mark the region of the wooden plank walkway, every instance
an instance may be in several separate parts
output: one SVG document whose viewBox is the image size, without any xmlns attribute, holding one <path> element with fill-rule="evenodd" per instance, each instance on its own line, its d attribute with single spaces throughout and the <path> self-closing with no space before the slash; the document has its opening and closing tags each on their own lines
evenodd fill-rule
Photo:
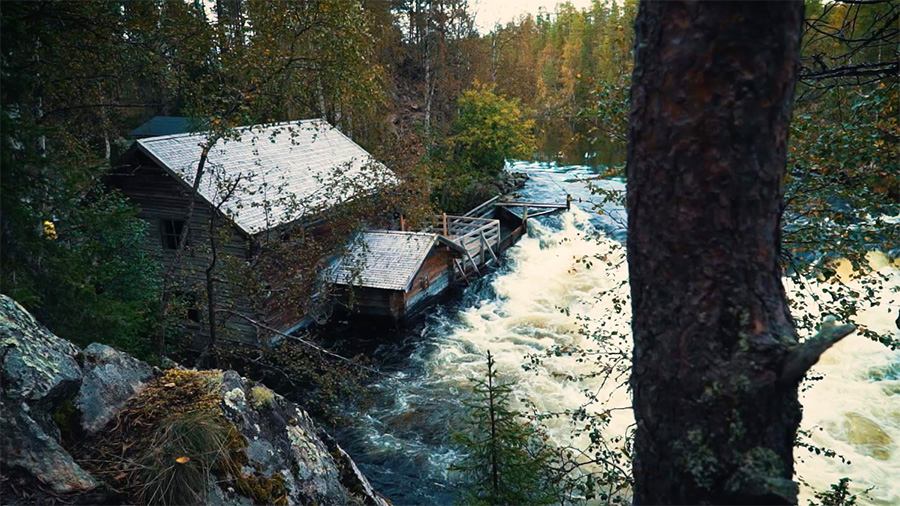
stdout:
<svg viewBox="0 0 900 506">
<path fill-rule="evenodd" d="M 542 203 L 530 202 L 520 202 L 511 201 L 507 202 L 495 202 L 493 206 L 500 207 L 512 207 L 535 208 L 545 208 L 557 210 L 565 209 L 569 209 L 570 205 L 569 203 L 563 204 Z"/>
</svg>

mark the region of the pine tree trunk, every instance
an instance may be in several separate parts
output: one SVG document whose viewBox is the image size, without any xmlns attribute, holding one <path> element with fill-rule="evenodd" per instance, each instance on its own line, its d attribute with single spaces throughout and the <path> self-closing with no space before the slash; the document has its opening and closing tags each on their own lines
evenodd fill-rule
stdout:
<svg viewBox="0 0 900 506">
<path fill-rule="evenodd" d="M 425 69 L 424 75 L 425 79 L 425 113 L 424 118 L 426 135 L 429 135 L 431 130 L 431 116 L 433 92 L 431 60 L 430 56 L 430 35 L 426 24 L 426 32 L 424 42 L 424 47 Z"/>
<path fill-rule="evenodd" d="M 781 504 L 796 503 L 797 486 L 793 483 L 793 444 L 801 416 L 797 387 L 807 369 L 829 345 L 853 329 L 837 327 L 842 335 L 816 340 L 817 346 L 799 345 L 781 282 L 779 255 L 782 188 L 803 17 L 803 2 L 643 2 L 636 21 L 636 43 L 629 132 L 627 175 L 629 230 L 627 243 L 633 313 L 634 354 L 632 379 L 636 423 L 634 471 L 635 504 Z"/>
</svg>

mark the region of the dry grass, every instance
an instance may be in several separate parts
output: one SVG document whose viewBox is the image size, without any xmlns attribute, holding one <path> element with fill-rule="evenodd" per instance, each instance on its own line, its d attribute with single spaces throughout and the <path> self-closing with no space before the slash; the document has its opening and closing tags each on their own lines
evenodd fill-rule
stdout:
<svg viewBox="0 0 900 506">
<path fill-rule="evenodd" d="M 207 504 L 207 489 L 212 471 L 230 464 L 222 462 L 231 458 L 229 446 L 233 438 L 230 427 L 220 417 L 206 411 L 197 411 L 175 415 L 161 421 L 150 439 L 150 444 L 135 461 L 135 466 L 128 479 L 143 504 L 179 505 Z"/>
<path fill-rule="evenodd" d="M 222 372 L 216 371 L 169 370 L 151 384 L 121 412 L 109 427 L 72 449 L 76 459 L 85 469 L 136 504 L 157 505 L 192 505 L 208 503 L 208 488 L 212 482 L 226 484 L 257 504 L 288 504 L 283 475 L 278 473 L 268 477 L 249 462 L 245 452 L 247 441 L 237 428 L 225 419 L 221 405 Z M 275 395 L 265 387 L 256 387 L 249 392 L 252 402 L 271 406 Z"/>
<path fill-rule="evenodd" d="M 231 463 L 235 448 L 244 446 L 243 437 L 224 419 L 219 403 L 220 399 L 221 371 L 168 370 L 151 384 L 121 412 L 109 427 L 81 444 L 76 450 L 77 458 L 87 470 L 133 501 L 143 504 L 180 505 L 205 503 L 210 474 L 215 470 L 241 468 Z"/>
</svg>

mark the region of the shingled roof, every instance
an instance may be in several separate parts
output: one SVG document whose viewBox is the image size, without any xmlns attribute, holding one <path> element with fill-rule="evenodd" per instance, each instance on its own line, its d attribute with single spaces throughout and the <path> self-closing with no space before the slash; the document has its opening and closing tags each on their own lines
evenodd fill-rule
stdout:
<svg viewBox="0 0 900 506">
<path fill-rule="evenodd" d="M 357 195 L 369 193 L 384 185 L 396 182 L 394 174 L 341 132 L 323 120 L 305 120 L 294 122 L 238 128 L 236 138 L 221 139 L 210 149 L 204 175 L 198 189 L 201 196 L 215 207 L 223 202 L 221 210 L 233 219 L 236 225 L 249 234 L 254 234 L 295 220 L 311 212 L 348 200 Z M 192 186 L 201 154 L 201 146 L 207 139 L 207 133 L 191 133 L 148 138 L 136 141 L 138 148 L 187 185 Z"/>
<path fill-rule="evenodd" d="M 336 284 L 392 290 L 407 290 L 438 238 L 436 234 L 415 232 L 369 231 L 362 234 L 336 267 L 333 278 Z"/>
</svg>

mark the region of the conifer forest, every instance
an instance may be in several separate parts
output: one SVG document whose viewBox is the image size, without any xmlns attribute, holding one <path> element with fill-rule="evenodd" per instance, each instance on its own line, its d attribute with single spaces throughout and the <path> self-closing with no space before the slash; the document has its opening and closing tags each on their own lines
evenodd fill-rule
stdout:
<svg viewBox="0 0 900 506">
<path fill-rule="evenodd" d="M 897 0 L 528 0 L 1 0 L 0 10 L 0 503 L 14 505 L 640 505 L 797 504 L 805 506 L 880 506 L 900 504 L 900 4 Z"/>
</svg>

